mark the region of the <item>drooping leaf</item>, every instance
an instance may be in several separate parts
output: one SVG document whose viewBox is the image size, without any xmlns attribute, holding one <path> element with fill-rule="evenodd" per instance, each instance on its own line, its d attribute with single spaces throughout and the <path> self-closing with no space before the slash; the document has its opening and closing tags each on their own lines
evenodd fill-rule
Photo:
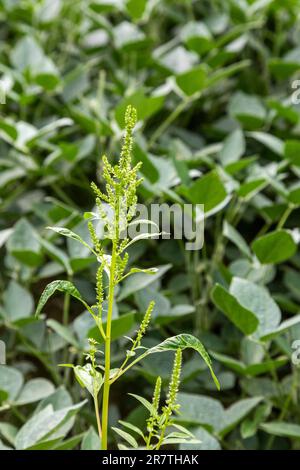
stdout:
<svg viewBox="0 0 300 470">
<path fill-rule="evenodd" d="M 51 296 L 58 290 L 58 291 L 67 293 L 80 301 L 87 307 L 87 304 L 86 304 L 77 288 L 69 281 L 57 280 L 50 283 L 44 290 L 40 298 L 36 311 L 36 316 L 39 316 L 43 308 Z"/>
<path fill-rule="evenodd" d="M 212 377 L 218 390 L 220 389 L 220 385 L 218 380 L 214 372 L 212 367 L 212 363 L 208 353 L 199 339 L 192 335 L 188 334 L 179 334 L 181 335 L 174 336 L 167 339 L 158 345 L 151 348 L 147 351 L 147 354 L 151 354 L 155 353 L 160 352 L 179 349 L 183 350 L 188 348 L 193 349 L 198 352 L 203 359 L 210 371 Z"/>
<path fill-rule="evenodd" d="M 66 228 L 60 227 L 47 227 L 47 229 L 51 230 L 59 234 L 77 241 L 94 253 L 94 252 L 91 246 L 87 243 L 77 234 L 70 230 Z"/>
</svg>

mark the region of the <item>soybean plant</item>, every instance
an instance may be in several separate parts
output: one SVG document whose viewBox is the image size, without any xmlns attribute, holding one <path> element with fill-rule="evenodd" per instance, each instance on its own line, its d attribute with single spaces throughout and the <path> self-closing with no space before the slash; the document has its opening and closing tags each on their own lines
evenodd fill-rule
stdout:
<svg viewBox="0 0 300 470">
<path fill-rule="evenodd" d="M 109 410 L 110 388 L 118 380 L 131 368 L 148 355 L 169 350 L 175 350 L 175 362 L 165 406 L 159 411 L 159 399 L 161 384 L 160 377 L 157 380 L 152 404 L 141 397 L 136 396 L 149 410 L 150 416 L 147 422 L 148 435 L 141 435 L 142 445 L 149 449 L 159 449 L 161 445 L 171 442 L 171 438 L 179 440 L 191 437 L 187 431 L 180 427 L 171 436 L 167 436 L 167 428 L 177 426 L 172 420 L 172 416 L 178 409 L 176 400 L 180 377 L 181 361 L 181 351 L 191 347 L 201 355 L 209 369 L 216 385 L 219 389 L 219 383 L 213 371 L 210 358 L 201 342 L 192 335 L 182 334 L 169 338 L 156 346 L 148 349 L 141 344 L 150 322 L 154 305 L 151 301 L 134 338 L 130 339 L 131 347 L 124 352 L 124 359 L 117 369 L 111 366 L 112 320 L 116 286 L 126 278 L 137 272 L 143 272 L 150 275 L 154 273 L 156 269 L 127 268 L 129 259 L 128 247 L 139 240 L 140 236 L 130 239 L 122 236 L 131 225 L 141 223 L 134 219 L 137 201 L 137 189 L 143 180 L 138 175 L 141 163 L 132 167 L 133 130 L 136 123 L 136 110 L 128 105 L 125 115 L 125 135 L 118 164 L 113 166 L 105 155 L 102 159 L 103 165 L 103 178 L 105 182 L 105 191 L 101 190 L 95 183 L 90 184 L 95 196 L 97 213 L 87 213 L 83 215 L 87 221 L 91 244 L 87 243 L 77 234 L 66 228 L 54 227 L 49 228 L 62 235 L 76 240 L 90 250 L 98 264 L 95 282 L 96 296 L 96 304 L 91 306 L 85 301 L 79 291 L 70 281 L 62 280 L 54 281 L 47 286 L 41 296 L 36 313 L 40 315 L 45 304 L 49 298 L 56 290 L 65 292 L 69 296 L 73 296 L 83 304 L 93 318 L 104 343 L 103 360 L 98 360 L 99 354 L 98 345 L 93 339 L 89 339 L 89 350 L 86 355 L 88 361 L 84 366 L 72 364 L 61 364 L 64 366 L 73 368 L 76 378 L 82 386 L 86 388 L 93 398 L 101 449 L 105 451 L 108 447 Z M 95 219 L 101 220 L 104 226 L 105 239 L 99 239 L 94 223 Z M 136 448 L 136 440 L 123 430 L 117 429 L 118 433 Z M 108 289 L 104 289 L 104 276 L 108 277 Z M 99 407 L 99 396 L 101 392 L 102 408 L 101 414 Z M 104 304 L 108 306 L 105 318 L 104 316 Z M 144 234 L 143 238 L 150 237 L 154 234 Z M 128 423 L 124 424 L 128 427 L 134 428 Z"/>
</svg>

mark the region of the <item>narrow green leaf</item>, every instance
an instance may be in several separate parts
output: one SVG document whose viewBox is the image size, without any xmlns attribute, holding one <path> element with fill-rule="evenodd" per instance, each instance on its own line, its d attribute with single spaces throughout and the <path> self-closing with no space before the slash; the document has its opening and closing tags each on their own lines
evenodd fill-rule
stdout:
<svg viewBox="0 0 300 470">
<path fill-rule="evenodd" d="M 125 427 L 140 435 L 142 437 L 144 436 L 142 431 L 136 426 L 130 423 L 126 422 L 122 420 L 119 420 L 119 423 Z"/>
<path fill-rule="evenodd" d="M 70 238 L 77 241 L 87 248 L 93 253 L 96 255 L 96 254 L 90 245 L 84 241 L 81 237 L 72 231 L 66 228 L 60 227 L 46 227 L 46 228 L 55 232 L 68 238 Z"/>
<path fill-rule="evenodd" d="M 112 427 L 113 430 L 127 442 L 134 448 L 138 448 L 138 444 L 134 437 L 132 436 L 128 433 L 123 430 L 120 429 L 115 427 Z"/>
<path fill-rule="evenodd" d="M 223 226 L 223 235 L 227 238 L 238 247 L 241 252 L 245 254 L 248 258 L 251 258 L 251 252 L 246 242 L 236 229 L 225 220 Z"/>
<path fill-rule="evenodd" d="M 152 404 L 147 400 L 144 398 L 140 396 L 135 394 L 129 393 L 129 395 L 133 397 L 137 400 L 149 411 L 151 415 L 155 416 L 156 415 L 156 411 Z"/>
</svg>

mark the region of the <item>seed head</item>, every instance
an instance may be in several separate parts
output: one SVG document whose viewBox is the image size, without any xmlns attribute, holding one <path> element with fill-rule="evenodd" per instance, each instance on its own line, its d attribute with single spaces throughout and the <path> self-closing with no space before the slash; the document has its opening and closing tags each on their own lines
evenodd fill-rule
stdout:
<svg viewBox="0 0 300 470">
<path fill-rule="evenodd" d="M 175 356 L 172 374 L 171 378 L 167 400 L 166 399 L 167 407 L 172 411 L 177 411 L 179 407 L 180 406 L 176 403 L 177 399 L 177 395 L 179 390 L 182 359 L 182 353 L 181 349 L 177 349 Z"/>
<path fill-rule="evenodd" d="M 153 301 L 152 300 L 149 304 L 149 305 L 146 312 L 139 329 L 137 335 L 137 342 L 138 346 L 140 346 L 141 340 L 145 333 L 148 327 L 150 322 L 153 309 L 155 305 L 155 302 Z"/>
</svg>

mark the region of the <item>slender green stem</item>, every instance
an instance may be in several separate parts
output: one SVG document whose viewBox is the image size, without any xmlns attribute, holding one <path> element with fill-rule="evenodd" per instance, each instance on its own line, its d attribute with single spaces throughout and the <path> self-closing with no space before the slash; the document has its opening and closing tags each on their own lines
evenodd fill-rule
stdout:
<svg viewBox="0 0 300 470">
<path fill-rule="evenodd" d="M 64 298 L 63 315 L 63 324 L 66 325 L 67 325 L 69 321 L 69 317 L 70 299 L 70 294 L 67 292 L 66 291 Z"/>
<path fill-rule="evenodd" d="M 97 395 L 94 395 L 94 405 L 96 417 L 97 423 L 98 432 L 100 441 L 100 445 L 101 445 L 102 439 L 102 433 L 100 417 L 99 411 L 99 407 Z"/>
<path fill-rule="evenodd" d="M 70 302 L 70 296 L 69 292 L 66 292 L 64 296 L 63 315 L 63 325 L 67 326 L 69 322 Z M 64 373 L 64 379 L 65 385 L 67 385 L 70 375 L 71 369 L 67 368 L 65 368 Z M 65 363 L 68 362 L 68 347 L 66 346 L 63 353 L 64 361 Z M 72 282 L 72 277 L 68 275 L 68 280 Z"/>
<path fill-rule="evenodd" d="M 12 404 L 11 409 L 12 413 L 23 423 L 27 422 L 26 421 L 26 418 L 24 414 L 19 410 L 18 410 L 17 406 L 13 406 Z"/>
<path fill-rule="evenodd" d="M 284 212 L 281 218 L 278 223 L 277 228 L 278 229 L 282 229 L 290 215 L 294 208 L 294 206 L 292 205 L 288 205 L 287 209 Z"/>
<path fill-rule="evenodd" d="M 109 292 L 108 295 L 108 308 L 106 328 L 105 349 L 105 368 L 104 381 L 103 392 L 102 415 L 102 450 L 107 450 L 108 419 L 109 398 L 110 384 L 110 363 L 111 341 L 111 327 L 113 307 L 114 293 L 114 280 L 115 268 L 117 252 L 117 246 L 114 241 L 113 245 L 111 261 L 110 270 Z"/>
<path fill-rule="evenodd" d="M 114 383 L 115 381 L 125 373 L 132 367 L 145 357 L 147 356 L 148 352 L 147 350 L 146 352 L 137 357 L 134 361 L 133 361 L 124 369 L 120 368 L 117 374 L 110 380 L 110 384 Z"/>
<path fill-rule="evenodd" d="M 293 381 L 292 381 L 290 394 L 287 397 L 283 405 L 283 407 L 279 416 L 278 421 L 282 421 L 285 417 L 287 412 L 288 412 L 289 406 L 293 398 L 294 391 L 295 392 L 297 392 L 298 381 L 297 378 L 297 369 L 293 367 Z M 275 439 L 275 435 L 271 435 L 268 440 L 266 446 L 266 450 L 271 450 Z"/>
<path fill-rule="evenodd" d="M 189 103 L 195 99 L 195 94 L 193 97 L 182 100 L 174 110 L 161 124 L 153 134 L 149 142 L 148 149 L 150 149 L 158 139 L 175 119 L 180 115 L 189 104 Z M 197 96 L 198 98 L 198 93 Z"/>
<path fill-rule="evenodd" d="M 165 420 L 157 445 L 155 446 L 155 450 L 159 450 L 163 442 L 165 435 L 166 430 L 169 424 L 170 417 L 171 415 L 171 411 L 167 412 Z"/>
<path fill-rule="evenodd" d="M 74 203 L 61 187 L 55 183 L 53 183 L 51 187 L 58 197 L 66 204 L 72 207 L 76 206 L 75 205 Z"/>
<path fill-rule="evenodd" d="M 152 450 L 151 441 L 153 433 L 151 432 L 149 432 L 149 434 L 146 440 L 145 439 L 146 443 L 146 449 L 148 450 Z"/>
</svg>

